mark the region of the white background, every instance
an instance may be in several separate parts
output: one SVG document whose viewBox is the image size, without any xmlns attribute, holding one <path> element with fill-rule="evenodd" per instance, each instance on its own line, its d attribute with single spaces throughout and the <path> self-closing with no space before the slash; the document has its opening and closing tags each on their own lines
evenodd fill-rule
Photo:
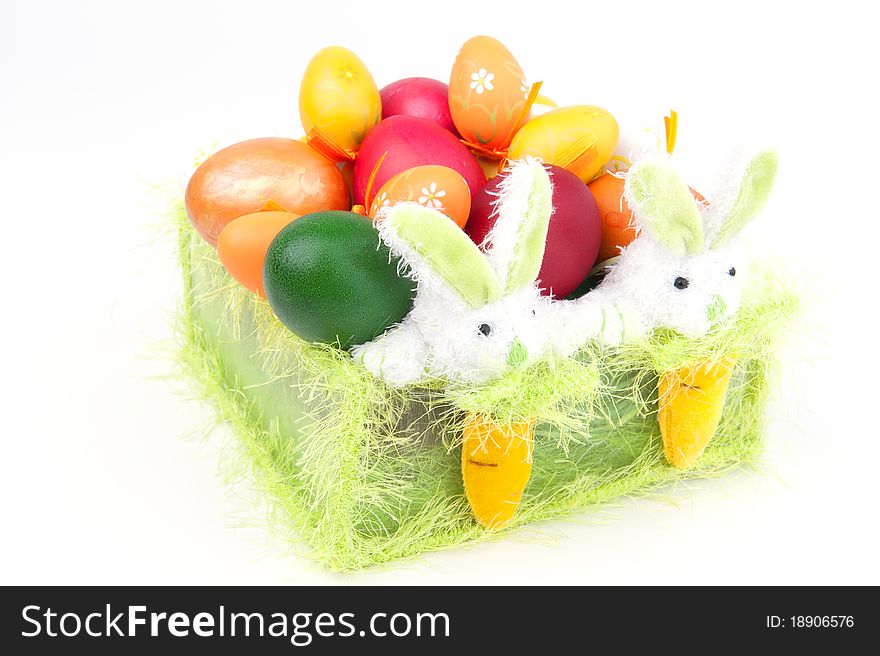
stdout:
<svg viewBox="0 0 880 656">
<path fill-rule="evenodd" d="M 880 583 L 878 531 L 878 367 L 876 325 L 878 262 L 876 25 L 859 3 L 685 2 L 479 2 L 426 4 L 362 2 L 42 2 L 0 2 L 0 441 L 0 583 L 383 583 Z M 762 470 L 664 491 L 663 501 L 635 500 L 517 533 L 502 541 L 449 551 L 353 576 L 331 575 L 307 559 L 295 556 L 263 527 L 246 485 L 225 486 L 219 459 L 230 433 L 224 427 L 203 439 L 213 414 L 168 379 L 172 317 L 181 287 L 164 216 L 168 195 L 181 193 L 198 151 L 257 136 L 301 136 L 297 104 L 299 79 L 311 55 L 324 45 L 343 44 L 359 54 L 381 86 L 405 76 L 424 75 L 446 80 L 459 45 L 479 32 L 498 37 L 514 52 L 531 80 L 544 79 L 544 92 L 561 104 L 593 103 L 653 119 L 674 106 L 682 116 L 677 154 L 693 185 L 704 190 L 731 147 L 742 141 L 769 141 L 781 151 L 782 167 L 775 196 L 747 235 L 763 252 L 781 258 L 796 276 L 809 306 L 809 329 L 794 340 L 770 415 L 768 449 Z"/>
</svg>

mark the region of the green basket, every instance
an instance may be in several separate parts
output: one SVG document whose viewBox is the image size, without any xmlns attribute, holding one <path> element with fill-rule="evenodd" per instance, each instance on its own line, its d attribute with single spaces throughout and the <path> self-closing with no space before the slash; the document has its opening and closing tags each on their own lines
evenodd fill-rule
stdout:
<svg viewBox="0 0 880 656">
<path fill-rule="evenodd" d="M 797 298 L 773 277 L 758 270 L 735 323 L 707 337 L 692 341 L 671 333 L 657 334 L 644 343 L 613 349 L 586 346 L 575 359 L 543 362 L 482 387 L 450 390 L 441 386 L 390 388 L 334 348 L 304 343 L 278 322 L 267 303 L 239 286 L 223 269 L 213 248 L 199 237 L 179 209 L 177 219 L 184 286 L 181 362 L 219 413 L 237 432 L 244 461 L 261 489 L 272 500 L 272 521 L 332 570 L 349 571 L 433 550 L 501 536 L 526 524 L 569 514 L 681 479 L 719 475 L 756 458 L 762 447 L 765 408 L 778 341 L 798 308 Z M 460 465 L 460 432 L 463 415 L 472 411 L 536 418 L 532 474 L 513 522 L 500 531 L 485 530 L 472 518 L 463 490 Z M 694 361 L 736 352 L 738 357 L 718 432 L 694 467 L 682 472 L 664 461 L 656 417 L 657 375 Z"/>
</svg>

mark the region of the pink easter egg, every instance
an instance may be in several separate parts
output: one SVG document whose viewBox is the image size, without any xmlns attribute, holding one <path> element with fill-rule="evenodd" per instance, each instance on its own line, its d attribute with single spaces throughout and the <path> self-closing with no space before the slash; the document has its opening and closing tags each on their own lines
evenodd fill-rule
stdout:
<svg viewBox="0 0 880 656">
<path fill-rule="evenodd" d="M 459 136 L 458 132 L 452 120 L 448 102 L 448 85 L 438 80 L 422 77 L 412 77 L 399 80 L 388 85 L 380 91 L 382 106 L 382 118 L 386 119 L 392 116 L 401 115 L 417 117 L 431 121 Z"/>
</svg>

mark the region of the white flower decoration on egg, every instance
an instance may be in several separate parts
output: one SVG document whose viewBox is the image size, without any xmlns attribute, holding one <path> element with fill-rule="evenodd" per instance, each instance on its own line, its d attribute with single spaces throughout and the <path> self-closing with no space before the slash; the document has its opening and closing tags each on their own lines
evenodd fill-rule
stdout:
<svg viewBox="0 0 880 656">
<path fill-rule="evenodd" d="M 485 91 L 491 91 L 495 88 L 492 83 L 495 77 L 494 73 L 490 73 L 484 68 L 480 68 L 478 72 L 472 74 L 471 79 L 470 88 L 475 90 L 477 94 L 481 94 Z"/>
<path fill-rule="evenodd" d="M 390 199 L 387 193 L 383 191 L 380 195 L 374 198 L 371 209 L 371 213 L 375 215 L 381 207 L 386 207 L 390 205 Z"/>
<path fill-rule="evenodd" d="M 427 188 L 421 188 L 422 196 L 418 197 L 418 202 L 428 208 L 435 209 L 443 209 L 443 203 L 440 199 L 446 195 L 446 191 L 442 189 L 438 190 L 436 182 L 432 182 Z"/>
</svg>

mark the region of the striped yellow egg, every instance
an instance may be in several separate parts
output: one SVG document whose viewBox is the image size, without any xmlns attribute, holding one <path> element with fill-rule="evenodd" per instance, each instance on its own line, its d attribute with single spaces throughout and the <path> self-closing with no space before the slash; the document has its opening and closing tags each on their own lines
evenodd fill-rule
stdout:
<svg viewBox="0 0 880 656">
<path fill-rule="evenodd" d="M 607 110 L 593 106 L 582 105 L 556 109 L 536 117 L 524 125 L 515 135 L 510 145 L 508 158 L 512 160 L 528 156 L 540 157 L 545 163 L 556 165 L 573 172 L 585 182 L 589 182 L 601 172 L 605 163 L 610 159 L 618 140 L 618 126 L 616 120 Z"/>
</svg>

